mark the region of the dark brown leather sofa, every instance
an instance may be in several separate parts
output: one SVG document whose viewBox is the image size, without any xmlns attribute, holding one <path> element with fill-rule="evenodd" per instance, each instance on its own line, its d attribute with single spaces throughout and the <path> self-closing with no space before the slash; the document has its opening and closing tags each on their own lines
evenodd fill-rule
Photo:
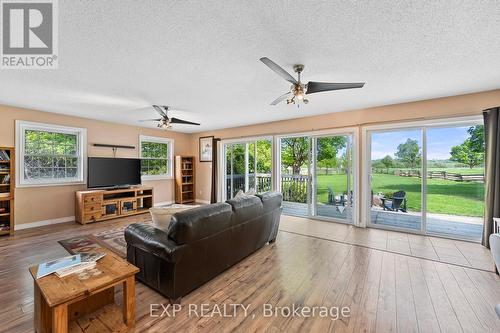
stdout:
<svg viewBox="0 0 500 333">
<path fill-rule="evenodd" d="M 178 302 L 184 296 L 268 243 L 274 242 L 277 235 L 281 211 L 282 195 L 278 192 L 269 192 L 258 196 L 246 196 L 229 200 L 225 203 L 218 203 L 195 208 L 174 214 L 168 230 L 163 230 L 148 224 L 138 223 L 132 224 L 125 229 L 125 237 L 127 244 L 127 260 L 139 268 L 138 279 L 174 302 Z"/>
</svg>

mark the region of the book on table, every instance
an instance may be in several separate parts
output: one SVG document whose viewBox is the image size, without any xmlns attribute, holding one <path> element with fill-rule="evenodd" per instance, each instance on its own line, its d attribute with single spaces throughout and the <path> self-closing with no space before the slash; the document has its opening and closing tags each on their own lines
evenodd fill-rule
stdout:
<svg viewBox="0 0 500 333">
<path fill-rule="evenodd" d="M 106 253 L 92 252 L 86 252 L 82 253 L 79 253 L 75 255 L 57 259 L 47 262 L 43 263 L 39 265 L 37 275 L 37 279 L 55 273 L 58 277 L 62 277 L 88 269 L 95 267 L 97 261 L 106 255 Z"/>
<path fill-rule="evenodd" d="M 77 265 L 81 263 L 81 258 L 80 254 L 76 254 L 76 255 L 60 258 L 39 264 L 36 278 L 38 279 L 56 272 L 56 271 Z"/>
<path fill-rule="evenodd" d="M 97 263 L 92 261 L 93 262 L 83 262 L 77 265 L 62 269 L 55 272 L 58 277 L 61 278 L 72 274 L 81 272 L 85 270 L 90 269 L 95 267 Z"/>
</svg>

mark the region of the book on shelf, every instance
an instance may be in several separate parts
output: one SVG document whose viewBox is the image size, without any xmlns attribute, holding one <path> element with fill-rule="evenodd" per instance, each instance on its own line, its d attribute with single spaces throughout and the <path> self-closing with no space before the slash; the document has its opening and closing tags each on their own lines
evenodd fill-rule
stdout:
<svg viewBox="0 0 500 333">
<path fill-rule="evenodd" d="M 10 157 L 8 153 L 4 150 L 0 150 L 0 161 L 10 161 Z"/>
<path fill-rule="evenodd" d="M 10 182 L 10 174 L 9 174 L 5 176 L 1 182 L 1 184 L 9 184 Z"/>
</svg>

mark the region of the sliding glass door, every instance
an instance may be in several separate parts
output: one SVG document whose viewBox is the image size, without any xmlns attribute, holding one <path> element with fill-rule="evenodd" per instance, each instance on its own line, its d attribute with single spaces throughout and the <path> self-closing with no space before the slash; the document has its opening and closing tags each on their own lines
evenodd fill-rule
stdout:
<svg viewBox="0 0 500 333">
<path fill-rule="evenodd" d="M 354 200 L 353 190 L 352 155 L 352 136 L 348 135 L 338 135 L 334 136 L 329 136 L 313 137 L 313 145 L 314 149 L 312 154 L 314 167 L 313 172 L 313 206 L 312 215 L 325 218 L 331 218 L 344 221 L 345 222 L 352 223 Z"/>
<path fill-rule="evenodd" d="M 231 199 L 240 191 L 261 193 L 272 190 L 272 139 L 257 139 L 223 144 L 224 168 L 225 171 L 223 180 L 224 196 L 223 200 Z"/>
<path fill-rule="evenodd" d="M 422 129 L 406 129 L 390 131 L 377 131 L 371 133 L 370 180 L 370 220 L 371 224 L 386 226 L 402 229 L 421 230 L 422 226 L 422 133 Z"/>
<path fill-rule="evenodd" d="M 365 193 L 368 222 L 369 226 L 389 229 L 404 230 L 453 238 L 480 241 L 482 232 L 484 204 L 484 138 L 483 127 L 480 121 L 465 120 L 453 122 L 421 124 L 417 127 L 391 129 L 386 127 L 367 131 L 367 177 L 369 193 Z"/>
<path fill-rule="evenodd" d="M 303 216 L 305 217 L 310 215 L 311 182 L 310 164 L 311 154 L 311 138 L 307 136 L 296 136 L 292 137 L 283 137 L 279 139 L 280 155 L 280 189 L 283 195 L 283 213 L 288 215 Z"/>
<path fill-rule="evenodd" d="M 349 223 L 353 223 L 355 212 L 354 170 L 353 151 L 353 135 L 349 134 L 311 135 L 283 137 L 279 137 L 279 162 L 280 167 L 279 188 L 283 194 L 283 214 L 307 217 L 312 217 Z"/>
<path fill-rule="evenodd" d="M 484 141 L 483 125 L 464 126 L 431 128 L 426 130 L 427 144 L 427 170 L 426 195 L 427 210 L 426 219 L 426 230 L 428 234 L 440 235 L 455 238 L 461 238 L 480 241 L 482 237 L 484 205 Z"/>
</svg>

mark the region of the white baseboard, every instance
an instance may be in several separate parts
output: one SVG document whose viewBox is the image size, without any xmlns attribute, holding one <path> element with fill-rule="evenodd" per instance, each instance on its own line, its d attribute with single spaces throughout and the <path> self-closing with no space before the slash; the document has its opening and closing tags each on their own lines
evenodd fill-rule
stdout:
<svg viewBox="0 0 500 333">
<path fill-rule="evenodd" d="M 65 217 L 40 221 L 33 222 L 20 224 L 15 225 L 15 230 L 20 230 L 38 227 L 49 225 L 62 223 L 71 222 L 75 221 L 75 216 L 67 216 L 69 217 Z M 166 201 L 162 202 L 159 202 L 154 204 L 154 206 L 159 206 L 170 205 L 174 203 L 173 201 Z"/>
<path fill-rule="evenodd" d="M 71 222 L 75 221 L 75 216 L 67 216 L 69 217 L 65 217 L 59 218 L 46 220 L 27 223 L 19 224 L 15 225 L 15 230 L 19 230 L 32 228 L 61 223 Z"/>
<path fill-rule="evenodd" d="M 195 199 L 196 203 L 208 204 L 212 203 L 208 200 L 206 200 L 196 199 L 196 201 Z"/>
<path fill-rule="evenodd" d="M 154 204 L 155 207 L 160 206 L 170 205 L 174 203 L 174 201 L 165 201 L 161 202 L 158 202 Z"/>
</svg>

